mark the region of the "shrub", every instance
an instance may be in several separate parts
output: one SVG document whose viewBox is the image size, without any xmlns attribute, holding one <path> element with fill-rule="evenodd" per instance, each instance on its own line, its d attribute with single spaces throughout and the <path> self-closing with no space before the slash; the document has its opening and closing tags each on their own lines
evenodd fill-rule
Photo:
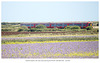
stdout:
<svg viewBox="0 0 100 63">
<path fill-rule="evenodd" d="M 80 29 L 80 27 L 78 26 L 72 26 L 71 29 Z"/>
<path fill-rule="evenodd" d="M 65 27 L 65 29 L 80 29 L 80 27 L 78 26 L 69 26 Z"/>
<path fill-rule="evenodd" d="M 22 31 L 28 31 L 28 27 L 26 26 L 22 26 L 20 27 L 24 30 Z"/>
<path fill-rule="evenodd" d="M 85 28 L 88 30 L 92 30 L 92 26 L 89 26 Z"/>
<path fill-rule="evenodd" d="M 19 27 L 18 32 L 24 31 L 24 29 L 20 28 Z"/>
<path fill-rule="evenodd" d="M 28 31 L 28 30 L 27 26 L 22 26 L 18 28 L 18 32 L 24 31 Z"/>
<path fill-rule="evenodd" d="M 59 29 L 57 28 L 53 28 L 52 31 L 57 31 Z"/>
<path fill-rule="evenodd" d="M 66 26 L 65 29 L 71 29 L 71 26 Z"/>
<path fill-rule="evenodd" d="M 39 25 L 37 25 L 36 28 L 43 28 L 41 29 L 46 28 L 46 26 L 41 24 Z"/>
<path fill-rule="evenodd" d="M 98 33 L 99 31 L 99 29 L 92 29 L 94 33 Z"/>
<path fill-rule="evenodd" d="M 49 31 L 50 29 L 49 28 L 45 28 L 45 29 L 42 30 L 44 31 Z"/>
<path fill-rule="evenodd" d="M 30 28 L 30 30 L 28 31 L 34 32 L 39 31 L 37 32 L 45 31 L 45 29 L 41 29 L 35 28 Z"/>
<path fill-rule="evenodd" d="M 33 32 L 38 30 L 35 28 L 30 28 L 29 32 L 30 31 Z"/>
<path fill-rule="evenodd" d="M 36 31 L 40 32 L 44 30 L 45 29 L 37 29 Z"/>
<path fill-rule="evenodd" d="M 13 29 L 9 28 L 2 28 L 2 31 L 11 31 Z"/>
</svg>

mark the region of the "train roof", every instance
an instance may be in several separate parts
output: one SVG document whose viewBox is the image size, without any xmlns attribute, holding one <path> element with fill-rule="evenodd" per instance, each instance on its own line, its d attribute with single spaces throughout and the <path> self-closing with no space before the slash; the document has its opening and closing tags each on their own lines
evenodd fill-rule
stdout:
<svg viewBox="0 0 100 63">
<path fill-rule="evenodd" d="M 91 22 L 25 22 L 20 24 L 27 24 L 38 23 L 42 23 L 40 24 L 45 23 L 93 23 Z"/>
<path fill-rule="evenodd" d="M 58 22 L 54 22 L 50 21 L 52 22 L 1 22 L 4 23 L 27 23 L 25 24 L 29 23 L 27 24 L 36 23 L 92 23 L 97 21 L 68 21 L 62 22 L 64 21 Z"/>
</svg>

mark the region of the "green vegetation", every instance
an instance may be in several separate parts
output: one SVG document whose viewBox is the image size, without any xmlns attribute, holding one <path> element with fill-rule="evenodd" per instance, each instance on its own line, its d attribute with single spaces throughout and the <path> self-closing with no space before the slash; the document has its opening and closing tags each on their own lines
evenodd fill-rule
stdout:
<svg viewBox="0 0 100 63">
<path fill-rule="evenodd" d="M 86 29 L 80 29 L 80 27 L 78 26 L 68 26 L 63 29 L 53 28 L 46 28 L 46 26 L 41 24 L 36 26 L 36 28 L 29 28 L 29 29 L 25 26 L 20 26 L 20 23 L 2 23 L 2 28 L 1 29 L 2 31 L 13 32 L 56 32 L 54 31 L 59 32 L 67 32 L 72 31 L 85 32 L 83 31 L 87 32 L 90 31 L 94 33 L 92 34 L 97 33 L 98 33 L 99 29 L 98 28 L 95 32 L 94 29 L 90 26 L 86 27 Z M 97 23 L 98 23 L 98 22 L 97 21 Z"/>
<path fill-rule="evenodd" d="M 46 26 L 41 24 L 39 25 L 38 25 L 35 27 L 40 29 L 41 27 L 42 29 L 46 28 Z"/>
<path fill-rule="evenodd" d="M 71 26 L 67 26 L 67 27 L 64 28 L 66 29 L 71 29 Z"/>
<path fill-rule="evenodd" d="M 28 29 L 26 26 L 22 26 L 18 28 L 18 32 L 25 31 L 29 30 Z"/>
<path fill-rule="evenodd" d="M 69 26 L 65 27 L 65 29 L 80 29 L 80 27 L 78 26 Z"/>
<path fill-rule="evenodd" d="M 98 32 L 93 32 L 90 31 L 86 32 L 73 32 L 61 33 L 37 33 L 29 34 L 31 33 L 27 34 L 23 34 L 11 35 L 3 35 L 1 36 L 7 38 L 12 37 L 10 38 L 19 37 L 56 37 L 60 36 L 58 37 L 63 36 L 82 36 L 91 35 L 89 36 L 93 35 L 98 36 L 98 34 L 95 34 Z"/>
<path fill-rule="evenodd" d="M 13 32 L 17 32 L 20 27 L 19 23 L 18 25 L 5 24 L 6 25 L 2 25 L 1 28 L 2 31 L 8 31 Z"/>
<path fill-rule="evenodd" d="M 78 26 L 72 26 L 71 29 L 80 29 L 80 27 Z"/>
<path fill-rule="evenodd" d="M 5 31 L 11 31 L 13 29 L 9 28 L 3 28 L 0 30 Z"/>
<path fill-rule="evenodd" d="M 99 26 L 99 21 L 94 21 L 93 24 L 93 26 Z"/>
<path fill-rule="evenodd" d="M 87 30 L 91 30 L 94 29 L 90 26 L 86 27 Z"/>
<path fill-rule="evenodd" d="M 57 42 L 66 41 L 80 41 L 78 40 L 83 41 L 97 41 L 98 39 L 98 37 L 77 37 L 79 38 L 75 37 L 65 37 L 61 38 L 35 38 L 34 40 L 32 39 L 27 40 L 29 39 L 23 39 L 11 40 L 2 40 L 2 44 L 4 44 L 12 42 L 24 42 L 22 43 L 27 42 L 32 42 L 33 41 L 38 42 L 42 42 L 46 41 L 44 42 L 53 41 L 59 41 Z"/>
</svg>

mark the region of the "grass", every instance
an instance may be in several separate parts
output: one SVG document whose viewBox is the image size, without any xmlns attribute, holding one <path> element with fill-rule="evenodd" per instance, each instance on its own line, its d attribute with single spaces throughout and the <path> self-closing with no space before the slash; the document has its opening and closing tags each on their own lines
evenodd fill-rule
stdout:
<svg viewBox="0 0 100 63">
<path fill-rule="evenodd" d="M 85 42 L 89 41 L 87 42 L 95 41 L 99 41 L 97 40 L 71 40 L 67 41 L 33 41 L 21 42 L 6 42 L 1 44 L 24 44 L 37 43 L 56 43 L 69 42 Z"/>
<path fill-rule="evenodd" d="M 98 41 L 98 37 L 83 37 L 85 38 L 81 37 L 80 38 L 74 37 L 69 38 L 63 37 L 65 38 L 39 38 L 32 40 L 34 39 L 27 40 L 23 39 L 22 41 L 22 39 L 18 40 L 2 40 L 2 44 L 18 44 L 31 43 L 51 43 L 64 42 L 73 42 L 80 41 L 78 42 L 91 41 Z"/>
<path fill-rule="evenodd" d="M 80 29 L 60 29 L 58 30 L 62 30 L 64 31 L 44 31 L 47 32 L 51 32 L 51 33 L 40 33 L 42 32 L 37 33 L 29 34 L 31 33 L 27 34 L 23 34 L 13 35 L 5 35 L 7 34 L 1 36 L 3 37 L 7 37 L 5 38 L 14 37 L 48 37 L 61 36 L 77 36 L 90 35 L 98 35 L 99 33 L 99 29 L 97 29 L 93 28 L 92 30 Z M 54 32 L 55 32 L 54 34 L 53 32 Z M 56 32 L 58 32 L 57 34 Z M 53 28 L 52 27 L 52 29 L 53 29 Z M 21 32 L 20 31 L 20 33 L 21 33 Z"/>
<path fill-rule="evenodd" d="M 24 34 L 12 35 L 7 35 L 1 36 L 6 38 L 13 37 L 51 37 L 64 36 L 79 36 L 92 35 L 97 35 L 98 37 L 98 34 L 91 34 L 87 33 L 83 34 L 79 33 L 56 33 L 58 34 L 52 33 L 41 33 L 37 34 Z"/>
</svg>

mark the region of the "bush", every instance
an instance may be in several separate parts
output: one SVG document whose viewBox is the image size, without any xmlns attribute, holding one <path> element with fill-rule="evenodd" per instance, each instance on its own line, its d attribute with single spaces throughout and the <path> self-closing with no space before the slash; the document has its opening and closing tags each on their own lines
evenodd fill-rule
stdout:
<svg viewBox="0 0 100 63">
<path fill-rule="evenodd" d="M 40 32 L 44 30 L 45 29 L 37 29 L 38 32 Z"/>
<path fill-rule="evenodd" d="M 24 31 L 28 31 L 29 29 L 28 30 L 27 26 L 22 26 L 18 28 L 18 32 Z"/>
<path fill-rule="evenodd" d="M 71 29 L 71 26 L 66 26 L 65 29 Z"/>
<path fill-rule="evenodd" d="M 45 29 L 40 29 L 36 28 L 32 28 L 28 31 L 34 32 L 39 31 L 37 32 L 45 31 Z"/>
<path fill-rule="evenodd" d="M 53 28 L 52 31 L 58 31 L 58 28 Z"/>
<path fill-rule="evenodd" d="M 22 31 L 28 31 L 28 27 L 26 26 L 22 26 L 20 27 L 24 30 Z"/>
<path fill-rule="evenodd" d="M 30 31 L 33 32 L 37 30 L 36 28 L 30 28 L 29 32 Z"/>
<path fill-rule="evenodd" d="M 11 31 L 13 29 L 9 28 L 2 28 L 2 31 Z"/>
<path fill-rule="evenodd" d="M 24 31 L 24 29 L 20 28 L 19 27 L 18 32 Z"/>
<path fill-rule="evenodd" d="M 99 29 L 92 29 L 94 33 L 98 33 L 99 31 Z"/>
<path fill-rule="evenodd" d="M 89 26 L 85 28 L 88 30 L 92 30 L 93 29 L 92 26 Z"/>
<path fill-rule="evenodd" d="M 46 26 L 41 24 L 39 25 L 37 25 L 36 28 L 43 28 L 41 29 L 46 28 Z"/>
<path fill-rule="evenodd" d="M 71 29 L 80 29 L 80 27 L 78 26 L 72 26 Z"/>
<path fill-rule="evenodd" d="M 80 29 L 80 27 L 78 26 L 69 26 L 65 27 L 65 29 Z"/>
</svg>

